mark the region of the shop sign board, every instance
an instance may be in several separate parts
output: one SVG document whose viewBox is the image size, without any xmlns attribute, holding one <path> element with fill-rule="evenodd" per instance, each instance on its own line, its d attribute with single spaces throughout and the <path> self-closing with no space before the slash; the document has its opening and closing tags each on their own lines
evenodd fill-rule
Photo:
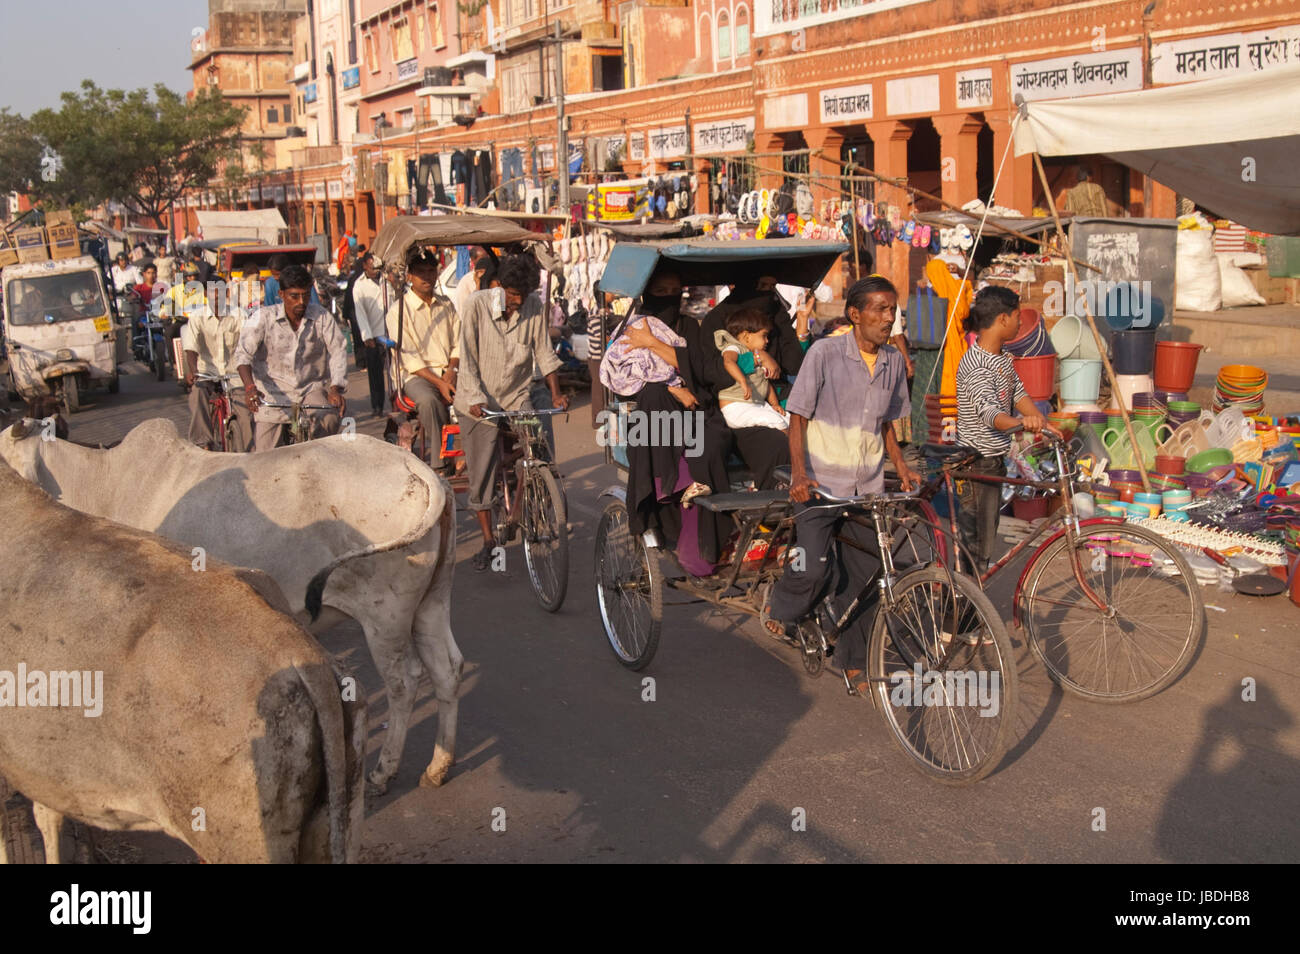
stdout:
<svg viewBox="0 0 1300 954">
<path fill-rule="evenodd" d="M 744 151 L 754 134 L 756 119 L 752 116 L 742 118 L 697 124 L 694 128 L 694 153 L 699 154 L 720 154 Z"/>
<path fill-rule="evenodd" d="M 1196 80 L 1257 73 L 1282 66 L 1300 63 L 1300 24 L 1253 32 L 1214 35 L 1154 44 L 1152 48 L 1152 81 L 1157 84 L 1173 84 Z"/>
<path fill-rule="evenodd" d="M 956 75 L 956 102 L 958 109 L 973 109 L 993 106 L 993 80 L 991 67 L 971 70 L 958 71 Z"/>
<path fill-rule="evenodd" d="M 1098 53 L 1083 53 L 1070 56 L 1013 64 L 1011 68 L 1011 92 L 1013 97 L 1018 94 L 1026 100 L 1055 99 L 1140 89 L 1142 85 L 1141 51 L 1138 47 Z"/>
<path fill-rule="evenodd" d="M 686 125 L 682 125 L 648 130 L 649 155 L 653 158 L 671 159 L 685 156 L 689 148 L 689 140 Z"/>
<path fill-rule="evenodd" d="M 871 82 L 857 85 L 821 90 L 818 95 L 821 123 L 826 124 L 838 124 L 873 118 L 873 91 Z"/>
</svg>

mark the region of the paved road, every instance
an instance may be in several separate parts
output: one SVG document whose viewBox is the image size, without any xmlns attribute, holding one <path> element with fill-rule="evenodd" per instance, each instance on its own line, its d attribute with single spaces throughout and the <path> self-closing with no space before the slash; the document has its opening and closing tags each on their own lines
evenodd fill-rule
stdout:
<svg viewBox="0 0 1300 954">
<path fill-rule="evenodd" d="M 433 746 L 437 705 L 425 686 L 402 768 L 387 796 L 369 802 L 362 848 L 366 861 L 912 861 L 1243 862 L 1300 860 L 1300 829 L 1291 822 L 1300 785 L 1300 610 L 1281 597 L 1263 600 L 1205 590 L 1211 630 L 1188 675 L 1156 698 L 1125 707 L 1089 704 L 1056 691 L 1014 631 L 1023 685 L 1016 744 L 996 773 L 971 788 L 950 788 L 928 781 L 906 765 L 867 702 L 847 697 L 833 676 L 807 679 L 794 656 L 760 634 L 757 623 L 698 604 L 667 608 L 662 648 L 646 674 L 622 670 L 604 643 L 592 592 L 592 548 L 601 490 L 617 479 L 593 443 L 585 405 L 557 428 L 574 527 L 570 595 L 559 614 L 545 615 L 534 603 L 515 547 L 505 577 L 471 569 L 476 533 L 461 513 L 453 624 L 467 661 L 457 765 L 442 790 L 418 789 L 417 779 Z M 137 420 L 161 414 L 183 423 L 185 408 L 174 384 L 158 385 L 139 375 L 124 379 L 123 392 L 74 417 L 74 439 L 115 441 Z M 380 686 L 355 625 L 334 629 L 324 640 L 372 688 Z M 187 853 L 159 837 L 109 840 L 110 851 L 118 860 L 184 859 Z M 382 693 L 373 693 L 371 761 L 385 709 Z M 1242 679 L 1256 680 L 1258 702 L 1242 702 Z M 644 676 L 655 679 L 655 702 L 642 701 Z M 807 816 L 806 831 L 792 830 L 798 808 Z M 352 392 L 364 401 L 364 381 L 354 374 Z M 1008 612 L 1008 592 L 994 591 L 995 602 Z M 1105 831 L 1093 830 L 1098 808 L 1105 811 Z M 505 831 L 491 824 L 504 811 Z"/>
</svg>

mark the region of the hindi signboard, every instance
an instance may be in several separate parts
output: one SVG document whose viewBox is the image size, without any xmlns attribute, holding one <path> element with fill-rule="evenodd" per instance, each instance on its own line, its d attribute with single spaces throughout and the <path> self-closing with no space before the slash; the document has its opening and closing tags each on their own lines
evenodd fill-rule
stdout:
<svg viewBox="0 0 1300 954">
<path fill-rule="evenodd" d="M 1285 65 L 1300 63 L 1300 26 L 1283 26 L 1267 30 L 1244 33 L 1223 34 L 1154 44 L 1152 48 L 1152 81 L 1158 84 L 1173 84 L 1196 80 L 1255 73 Z"/>
<path fill-rule="evenodd" d="M 956 101 L 958 109 L 972 109 L 993 106 L 993 81 L 991 68 L 983 68 L 956 72 Z"/>
<path fill-rule="evenodd" d="M 1091 53 L 1013 64 L 1011 68 L 1011 94 L 1021 94 L 1025 100 L 1054 99 L 1138 89 L 1142 87 L 1141 51 L 1138 47 L 1121 50 Z"/>
<path fill-rule="evenodd" d="M 818 95 L 821 122 L 825 124 L 836 124 L 873 118 L 873 92 L 871 83 L 821 90 Z"/>
<path fill-rule="evenodd" d="M 694 129 L 694 151 L 698 154 L 720 154 L 744 151 L 753 135 L 755 128 L 755 117 L 750 116 L 742 118 L 697 124 Z"/>
</svg>

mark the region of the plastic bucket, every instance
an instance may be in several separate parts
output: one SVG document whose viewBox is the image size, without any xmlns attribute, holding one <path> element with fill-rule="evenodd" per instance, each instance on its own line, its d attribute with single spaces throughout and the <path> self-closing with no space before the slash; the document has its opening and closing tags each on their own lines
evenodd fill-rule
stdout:
<svg viewBox="0 0 1300 954">
<path fill-rule="evenodd" d="M 1112 363 L 1116 374 L 1129 375 L 1149 375 L 1153 368 L 1156 344 L 1154 331 L 1123 330 L 1114 332 L 1111 337 Z"/>
<path fill-rule="evenodd" d="M 1092 404 L 1098 400 L 1103 367 L 1100 360 L 1069 358 L 1061 360 L 1060 394 L 1062 401 L 1068 404 Z"/>
<path fill-rule="evenodd" d="M 1052 354 L 1014 358 L 1015 369 L 1029 396 L 1036 401 L 1046 401 L 1052 396 L 1055 384 L 1055 372 L 1056 356 Z"/>
<path fill-rule="evenodd" d="M 1155 344 L 1153 377 L 1157 388 L 1161 390 L 1180 392 L 1187 392 L 1192 386 L 1199 357 L 1203 345 L 1188 342 L 1160 341 Z"/>
</svg>

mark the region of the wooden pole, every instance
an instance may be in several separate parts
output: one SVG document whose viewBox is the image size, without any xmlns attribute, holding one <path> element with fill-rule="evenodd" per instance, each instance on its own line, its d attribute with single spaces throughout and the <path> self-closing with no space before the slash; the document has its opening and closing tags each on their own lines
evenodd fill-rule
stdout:
<svg viewBox="0 0 1300 954">
<path fill-rule="evenodd" d="M 1112 394 L 1117 401 L 1144 490 L 1149 494 L 1151 487 L 1145 463 L 1142 458 L 1130 416 L 1119 391 L 1116 375 L 1107 353 L 1105 342 L 1100 335 L 1086 295 L 1083 299 L 1085 315 L 1092 332 L 1111 386 Z M 1080 281 L 1075 267 L 1071 248 L 1062 226 L 1052 192 L 1039 154 L 1034 152 L 1034 162 L 1063 248 L 1073 281 L 1077 286 Z"/>
</svg>

